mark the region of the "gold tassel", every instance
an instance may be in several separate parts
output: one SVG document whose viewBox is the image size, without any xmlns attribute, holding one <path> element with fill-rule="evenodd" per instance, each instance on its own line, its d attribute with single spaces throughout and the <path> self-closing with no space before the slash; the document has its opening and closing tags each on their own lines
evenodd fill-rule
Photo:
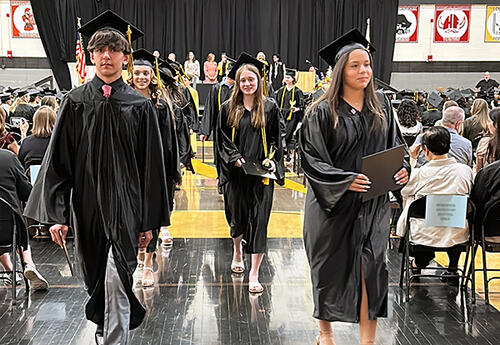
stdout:
<svg viewBox="0 0 500 345">
<path fill-rule="evenodd" d="M 130 52 L 128 60 L 128 66 L 127 70 L 129 75 L 129 79 L 133 74 L 133 51 L 132 47 L 131 38 L 132 31 L 130 25 L 128 25 L 127 32 L 128 41 L 130 46 Z"/>
<path fill-rule="evenodd" d="M 159 88 L 165 88 L 164 84 L 162 83 L 160 74 L 159 70 L 158 57 L 155 56 L 155 67 L 156 71 L 157 83 Z"/>
<path fill-rule="evenodd" d="M 270 179 L 268 178 L 264 178 L 263 177 L 262 182 L 264 185 L 269 185 L 270 181 Z"/>
<path fill-rule="evenodd" d="M 417 104 L 418 102 L 418 91 L 414 91 L 414 100 Z"/>
<path fill-rule="evenodd" d="M 263 93 L 265 97 L 269 96 L 267 86 L 267 78 L 266 67 L 264 63 L 263 72 Z"/>
</svg>

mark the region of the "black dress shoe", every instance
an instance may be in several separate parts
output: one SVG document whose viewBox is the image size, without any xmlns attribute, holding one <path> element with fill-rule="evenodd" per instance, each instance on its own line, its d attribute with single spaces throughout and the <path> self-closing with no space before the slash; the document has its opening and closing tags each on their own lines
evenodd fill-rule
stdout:
<svg viewBox="0 0 500 345">
<path fill-rule="evenodd" d="M 103 337 L 103 325 L 97 325 L 96 331 L 95 334 L 95 341 L 97 345 L 102 345 L 104 344 Z"/>
</svg>

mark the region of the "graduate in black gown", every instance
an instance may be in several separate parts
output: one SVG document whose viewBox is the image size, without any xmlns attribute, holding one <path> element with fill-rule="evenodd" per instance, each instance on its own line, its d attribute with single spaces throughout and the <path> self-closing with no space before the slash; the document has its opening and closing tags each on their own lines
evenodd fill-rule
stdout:
<svg viewBox="0 0 500 345">
<path fill-rule="evenodd" d="M 164 81 L 164 90 L 166 99 L 172 106 L 174 110 L 175 122 L 178 144 L 179 157 L 181 166 L 182 167 L 194 172 L 191 160 L 194 156 L 193 150 L 191 146 L 190 136 L 191 132 L 190 125 L 192 118 L 194 104 L 190 101 L 193 98 L 187 99 L 183 90 L 182 81 L 181 65 L 178 63 L 168 59 L 166 62 L 161 64 L 160 72 Z M 172 70 L 176 71 L 172 76 Z"/>
<path fill-rule="evenodd" d="M 285 85 L 278 90 L 275 98 L 277 101 L 283 118 L 285 122 L 286 130 L 285 140 L 286 144 L 287 152 L 289 156 L 293 155 L 293 149 L 295 145 L 295 141 L 294 134 L 299 124 L 302 120 L 304 113 L 305 102 L 303 92 L 296 85 L 296 70 L 287 68 L 284 79 Z"/>
<path fill-rule="evenodd" d="M 130 44 L 125 37 L 129 28 L 132 32 L 131 40 L 138 38 L 143 33 L 110 11 L 106 11 L 79 29 L 84 36 L 91 36 L 88 47 L 92 61 L 96 67 L 96 75 L 91 81 L 69 92 L 63 100 L 49 146 L 25 210 L 26 216 L 45 224 L 57 224 L 50 228 L 52 239 L 62 247 L 70 224 L 74 230 L 77 249 L 77 258 L 81 265 L 84 280 L 90 296 L 85 308 L 87 318 L 97 324 L 96 342 L 108 344 L 128 344 L 128 330 L 138 327 L 144 318 L 145 310 L 132 291 L 132 276 L 137 264 L 136 258 L 138 247 L 146 248 L 151 238 L 151 230 L 169 223 L 169 208 L 161 140 L 156 110 L 150 99 L 145 98 L 122 80 L 122 66 L 129 62 Z"/>
<path fill-rule="evenodd" d="M 362 157 L 403 144 L 404 140 L 400 132 L 389 101 L 379 92 L 374 91 L 370 51 L 366 48 L 368 43 L 359 31 L 354 29 L 323 49 L 320 54 L 333 68 L 331 84 L 327 93 L 309 108 L 301 126 L 300 144 L 304 171 L 310 186 L 306 198 L 304 221 L 304 241 L 311 272 L 314 306 L 313 316 L 319 320 L 320 335 L 317 344 L 334 344 L 331 321 L 339 321 L 360 323 L 361 344 L 373 344 L 376 328 L 376 319 L 387 315 L 388 274 L 386 264 L 386 250 L 389 228 L 389 198 L 385 194 L 362 203 L 362 194 L 368 190 L 370 185 L 369 177 L 361 174 Z M 402 168 L 394 177 L 399 185 L 408 182 L 408 168 Z"/>
<path fill-rule="evenodd" d="M 163 85 L 157 69 L 158 61 L 163 62 L 145 49 L 139 49 L 133 53 L 134 61 L 133 76 L 129 79 L 129 83 L 134 89 L 145 97 L 151 99 L 153 104 L 156 106 L 161 135 L 165 167 L 167 188 L 169 200 L 169 210 L 173 211 L 173 204 L 175 185 L 182 181 L 177 143 L 177 138 L 175 128 L 175 119 L 171 108 L 164 99 L 161 98 Z M 142 275 L 141 282 L 142 287 L 149 287 L 154 285 L 153 264 L 153 257 L 157 247 L 158 239 L 159 229 L 152 229 L 153 237 L 147 248 L 139 251 L 138 260 L 138 268 L 142 268 Z M 166 227 L 171 224 L 162 224 L 162 227 Z M 157 70 L 158 76 L 154 75 Z"/>
<path fill-rule="evenodd" d="M 241 166 L 247 161 L 265 165 L 277 175 L 277 182 L 282 184 L 284 176 L 283 151 L 281 144 L 280 113 L 274 100 L 263 96 L 261 79 L 259 62 L 247 54 L 242 54 L 231 71 L 230 77 L 235 80 L 235 86 L 230 99 L 222 105 L 217 128 L 217 142 L 219 183 L 224 192 L 225 215 L 233 238 L 234 250 L 231 270 L 235 273 L 243 273 L 244 267 L 242 252 L 242 241 L 246 253 L 252 254 L 252 265 L 249 275 L 249 293 L 262 293 L 263 288 L 258 279 L 260 265 L 267 248 L 267 229 L 273 201 L 274 180 L 246 174 Z"/>
</svg>

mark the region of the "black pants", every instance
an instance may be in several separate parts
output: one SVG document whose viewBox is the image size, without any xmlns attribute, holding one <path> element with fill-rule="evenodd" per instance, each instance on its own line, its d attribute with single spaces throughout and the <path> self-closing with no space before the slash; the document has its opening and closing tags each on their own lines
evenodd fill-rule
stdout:
<svg viewBox="0 0 500 345">
<path fill-rule="evenodd" d="M 424 268 L 428 266 L 430 262 L 434 259 L 435 255 L 434 251 L 427 249 L 423 246 L 415 246 L 412 249 L 411 257 L 412 255 L 415 259 L 415 264 L 420 268 Z M 449 258 L 449 265 L 454 271 L 458 267 L 458 263 L 462 250 L 460 245 L 456 245 L 447 249 L 447 253 Z"/>
</svg>

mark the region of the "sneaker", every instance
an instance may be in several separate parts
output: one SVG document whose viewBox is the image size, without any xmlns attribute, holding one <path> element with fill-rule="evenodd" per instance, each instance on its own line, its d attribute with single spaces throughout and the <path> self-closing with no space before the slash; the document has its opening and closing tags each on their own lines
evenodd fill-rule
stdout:
<svg viewBox="0 0 500 345">
<path fill-rule="evenodd" d="M 30 265 L 27 264 L 24 273 L 25 278 L 27 278 L 30 282 L 30 288 L 34 291 L 48 290 L 48 283 L 43 277 L 35 268 Z"/>
</svg>

